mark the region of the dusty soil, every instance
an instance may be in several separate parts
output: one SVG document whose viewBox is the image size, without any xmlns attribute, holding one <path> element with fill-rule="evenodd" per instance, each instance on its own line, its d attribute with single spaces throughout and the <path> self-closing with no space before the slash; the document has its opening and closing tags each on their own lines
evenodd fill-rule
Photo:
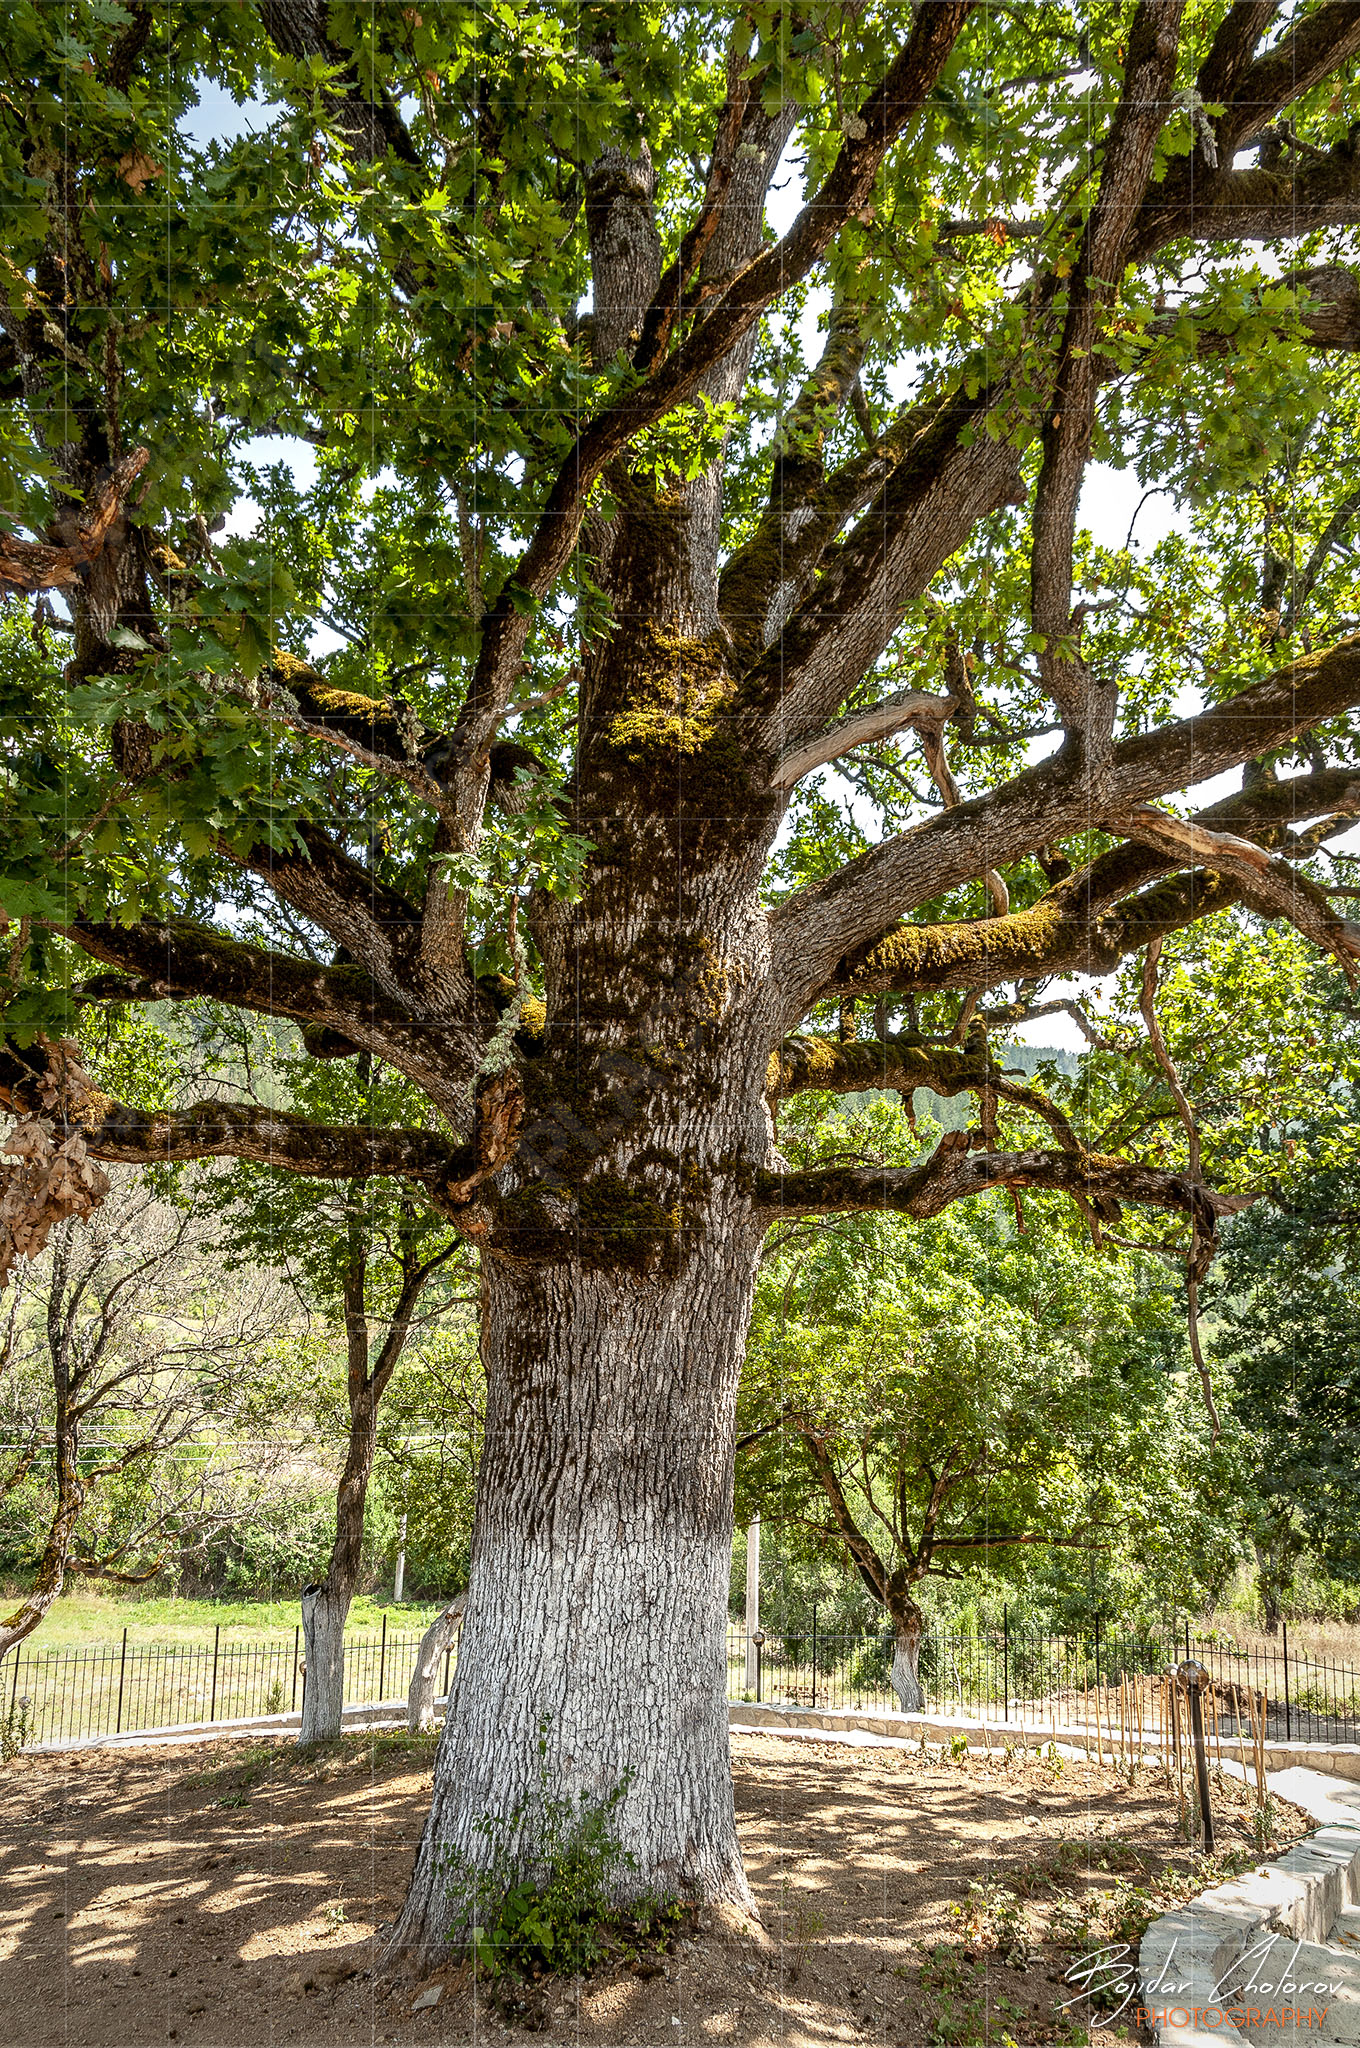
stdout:
<svg viewBox="0 0 1360 2048">
<path fill-rule="evenodd" d="M 413 2013 L 420 1986 L 375 1972 L 384 1929 L 399 1903 L 428 1798 L 433 1744 L 400 1737 L 354 1738 L 305 1758 L 287 1743 L 19 1757 L 0 1777 L 0 2039 L 16 2048 L 160 2048 L 268 2048 L 563 2040 L 587 2044 L 730 2043 L 736 2048 L 867 2040 L 902 2048 L 1133 2040 L 1132 2008 L 1114 2019 L 1080 1995 L 1081 1954 L 1133 1939 L 1151 1914 L 1254 1859 L 1245 1791 L 1229 1781 L 1215 1796 L 1219 1862 L 1195 1864 L 1177 1834 L 1173 1793 L 1143 1771 L 1132 1788 L 1108 1769 L 1020 1754 L 957 1757 L 740 1734 L 732 1741 L 742 1843 L 760 1918 L 707 1911 L 678 1930 L 670 1952 L 615 1957 L 584 1980 L 527 1987 L 509 2018 L 488 1985 L 465 1968 L 442 1972 L 439 2003 Z M 1281 1846 L 1308 1830 L 1305 1816 L 1283 1807 L 1276 1823 Z"/>
</svg>

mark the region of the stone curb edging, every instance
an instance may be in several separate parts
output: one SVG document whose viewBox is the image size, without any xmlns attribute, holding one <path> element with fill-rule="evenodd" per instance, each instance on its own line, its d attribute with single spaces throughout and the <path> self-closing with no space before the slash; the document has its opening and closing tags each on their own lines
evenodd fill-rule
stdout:
<svg viewBox="0 0 1360 2048">
<path fill-rule="evenodd" d="M 1051 1742 L 1077 1756 L 1084 1754 L 1084 1730 L 1079 1726 L 1007 1721 L 985 1721 L 928 1714 L 894 1715 L 849 1708 L 816 1709 L 729 1701 L 729 1726 L 734 1730 L 776 1730 L 782 1727 L 877 1734 L 902 1739 L 948 1742 L 956 1733 L 1017 1746 L 1045 1747 Z M 1293 1741 L 1266 1744 L 1264 1761 L 1269 1772 L 1299 1765 L 1360 1782 L 1360 1744 L 1326 1746 Z M 1225 1757 L 1245 1761 L 1255 1754 L 1250 1743 L 1224 1736 L 1220 1745 Z"/>
<path fill-rule="evenodd" d="M 167 1725 L 160 1727 L 29 1744 L 22 1753 L 28 1755 L 56 1754 L 98 1748 L 118 1748 L 186 1743 L 207 1738 L 236 1738 L 298 1732 L 302 1723 L 300 1711 L 275 1715 Z M 346 1707 L 342 1711 L 342 1730 L 349 1732 L 371 1727 L 383 1730 L 407 1727 L 407 1703 L 404 1695 L 386 1701 Z M 442 1696 L 434 1702 L 437 1722 L 447 1703 Z"/>
<path fill-rule="evenodd" d="M 1238 2004 L 1242 1986 L 1233 1984 L 1248 1957 L 1257 1944 L 1274 1936 L 1314 1947 L 1324 1944 L 1340 1912 L 1360 1899 L 1360 1824 L 1330 1823 L 1295 1845 L 1275 1861 L 1211 1889 L 1192 1902 L 1151 1922 L 1141 1939 L 1138 1976 L 1143 2007 L 1157 2013 L 1186 2013 L 1189 2024 L 1153 2024 L 1153 2039 L 1163 2048 L 1206 2048 L 1237 2036 L 1237 2028 L 1220 2017 L 1216 2026 L 1196 2027 L 1193 2016 Z M 1303 1958 L 1292 1965 L 1287 1951 L 1280 1956 L 1296 1981 L 1311 1980 L 1313 1959 Z M 1278 2004 L 1296 2002 L 1281 1994 Z"/>
</svg>

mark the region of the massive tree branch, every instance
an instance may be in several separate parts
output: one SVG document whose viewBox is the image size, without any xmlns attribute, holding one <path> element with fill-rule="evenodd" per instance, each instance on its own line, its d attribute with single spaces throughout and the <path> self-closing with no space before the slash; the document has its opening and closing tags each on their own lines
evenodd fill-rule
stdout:
<svg viewBox="0 0 1360 2048">
<path fill-rule="evenodd" d="M 784 1174 L 764 1173 L 757 1177 L 756 1201 L 772 1214 L 870 1211 L 908 1214 L 920 1220 L 936 1216 L 953 1203 L 996 1187 L 1048 1189 L 1079 1197 L 1102 1222 L 1118 1222 L 1123 1202 L 1164 1209 L 1194 1219 L 1205 1266 L 1212 1255 L 1218 1218 L 1247 1208 L 1253 1198 L 1227 1195 L 1178 1175 L 1129 1160 L 1066 1150 L 1005 1153 L 974 1149 L 985 1143 L 981 1132 L 946 1134 L 930 1157 L 914 1168 L 840 1166 L 812 1167 Z"/>
<path fill-rule="evenodd" d="M 416 1081 L 455 1125 L 466 1120 L 465 1074 L 459 1074 L 448 1022 L 426 1019 L 378 989 L 370 972 L 359 966 L 325 966 L 242 942 L 180 918 L 125 927 L 79 920 L 67 929 L 67 936 L 86 954 L 118 970 L 156 998 L 203 997 L 260 1014 L 288 1018 L 308 1029 L 334 1032 L 351 1049 L 368 1051 Z M 98 982 L 85 992 L 99 996 Z"/>
<path fill-rule="evenodd" d="M 1188 786 L 1283 744 L 1301 731 L 1360 702 L 1360 636 L 1300 659 L 1205 712 L 1120 742 L 1095 781 L 1071 745 L 982 798 L 944 811 L 873 849 L 826 880 L 797 893 L 771 913 L 777 977 L 786 994 L 785 1029 L 797 1023 L 819 992 L 834 983 L 839 963 L 882 938 L 911 910 L 995 866 L 1004 865 L 1085 827 L 1090 818 Z M 1046 942 L 1030 925 L 1012 936 L 1042 957 Z M 999 934 L 1018 919 L 993 920 Z"/>
<path fill-rule="evenodd" d="M 81 1158 L 135 1165 L 163 1164 L 218 1157 L 238 1158 L 305 1176 L 343 1181 L 395 1176 L 421 1185 L 434 1208 L 475 1236 L 479 1228 L 476 1211 L 480 1189 L 514 1156 L 523 1102 L 514 1075 L 493 1076 L 479 1091 L 473 1139 L 465 1145 L 439 1132 L 419 1129 L 328 1125 L 300 1115 L 251 1103 L 202 1102 L 180 1110 L 147 1112 L 120 1102 L 93 1086 L 61 1049 L 40 1040 L 30 1048 L 0 1043 L 0 1106 L 23 1123 L 40 1119 L 54 1141 L 79 1143 Z"/>
<path fill-rule="evenodd" d="M 1187 843 L 1156 849 L 1147 841 L 1118 845 L 1055 885 L 1037 903 L 1008 917 L 903 925 L 872 944 L 843 957 L 823 993 L 829 996 L 981 991 L 1002 982 L 1106 974 L 1157 935 L 1165 935 L 1241 900 L 1268 918 L 1286 913 L 1240 877 L 1213 866 L 1193 869 L 1147 889 L 1145 885 L 1181 866 Z M 1360 812 L 1360 770 L 1333 769 L 1283 782 L 1263 782 L 1208 807 L 1181 828 L 1186 831 L 1244 834 L 1287 859 L 1305 857 L 1316 850 L 1315 827 L 1297 831 L 1291 821 L 1324 813 L 1327 831 L 1343 830 Z"/>
<path fill-rule="evenodd" d="M 909 603 L 924 593 L 941 567 L 983 517 L 1021 496 L 1019 453 L 1005 438 L 993 440 L 982 431 L 985 414 L 1000 400 L 992 388 L 971 399 L 958 392 L 938 407 L 918 409 L 904 425 L 909 441 L 851 530 L 829 554 L 822 554 L 845 517 L 836 478 L 827 485 L 825 526 L 811 524 L 802 538 L 806 551 L 797 568 L 800 586 L 821 570 L 772 646 L 742 682 L 741 704 L 763 715 L 759 739 L 776 757 L 817 730 L 845 699 L 848 685 L 867 673 L 894 635 Z M 881 475 L 878 452 L 856 474 Z"/>
<path fill-rule="evenodd" d="M 1337 916 L 1320 889 L 1278 855 L 1272 855 L 1235 834 L 1212 830 L 1199 821 L 1184 821 L 1144 804 L 1114 814 L 1112 822 L 1134 839 L 1150 845 L 1181 863 L 1210 867 L 1231 879 L 1258 904 L 1270 905 L 1272 914 L 1288 918 L 1313 943 L 1334 955 L 1353 979 L 1355 959 L 1360 958 L 1360 928 Z"/>
<path fill-rule="evenodd" d="M 1213 145 L 1207 149 L 1202 133 L 1191 155 L 1180 160 L 1163 182 L 1144 215 L 1133 254 L 1143 258 L 1177 237 L 1200 239 L 1292 238 L 1360 218 L 1360 164 L 1343 148 L 1322 156 L 1309 154 L 1288 169 L 1232 169 L 1234 157 L 1266 131 L 1279 113 L 1360 50 L 1360 9 L 1355 0 L 1324 0 L 1272 49 L 1246 65 L 1242 58 L 1248 35 L 1261 32 L 1261 9 L 1235 7 L 1221 26 L 1202 73 L 1201 94 L 1206 101 L 1228 101 L 1213 126 Z"/>
<path fill-rule="evenodd" d="M 880 1039 L 844 1041 L 816 1034 L 799 1034 L 788 1038 L 770 1060 L 767 1085 L 773 1099 L 780 1100 L 808 1091 L 851 1093 L 881 1089 L 909 1095 L 920 1087 L 945 1097 L 985 1085 L 993 1072 L 985 1040 L 980 1035 L 963 1048 L 935 1043 L 909 1033 Z"/>
<path fill-rule="evenodd" d="M 1086 226 L 1073 279 L 1051 398 L 1045 405 L 1041 438 L 1042 460 L 1033 517 L 1031 623 L 1046 643 L 1039 656 L 1041 674 L 1068 727 L 1086 733 L 1089 745 L 1109 746 L 1116 696 L 1108 686 L 1099 689 L 1080 656 L 1058 652 L 1072 631 L 1071 600 L 1076 516 L 1090 452 L 1100 378 L 1094 343 L 1124 267 L 1152 172 L 1176 63 L 1183 0 L 1141 0 L 1131 25 L 1123 89 L 1106 142 L 1098 197 Z"/>
<path fill-rule="evenodd" d="M 829 175 L 781 240 L 749 262 L 660 369 L 597 416 L 583 429 L 549 492 L 532 537 L 513 574 L 484 621 L 481 648 L 472 683 L 453 735 L 458 758 L 459 812 L 465 820 L 479 815 L 485 756 L 501 716 L 527 642 L 530 614 L 572 558 L 591 487 L 636 435 L 695 394 L 703 377 L 729 354 L 774 297 L 807 275 L 829 248 L 845 222 L 866 203 L 885 155 L 905 127 L 923 108 L 969 12 L 972 0 L 936 0 L 919 12 L 908 40 L 877 89 L 859 110 L 856 136 L 845 141 Z"/>
</svg>

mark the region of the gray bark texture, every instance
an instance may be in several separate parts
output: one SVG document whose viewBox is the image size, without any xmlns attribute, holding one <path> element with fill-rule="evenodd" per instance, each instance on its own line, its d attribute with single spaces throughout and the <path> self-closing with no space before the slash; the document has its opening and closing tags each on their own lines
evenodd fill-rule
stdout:
<svg viewBox="0 0 1360 2048">
<path fill-rule="evenodd" d="M 408 1730 L 413 1734 L 424 1732 L 433 1726 L 435 1694 L 440 1662 L 455 1640 L 462 1624 L 468 1596 L 460 1593 L 431 1623 L 420 1644 L 408 1693 Z"/>
<path fill-rule="evenodd" d="M 325 1582 L 303 1589 L 301 1605 L 304 1646 L 304 1679 L 299 1744 L 335 1739 L 341 1733 L 344 1690 L 343 1648 L 345 1623 L 353 1590 L 336 1592 Z"/>
<path fill-rule="evenodd" d="M 633 1865 L 617 1870 L 618 1890 L 748 1901 L 736 1833 L 727 1739 L 725 1624 L 730 1562 L 735 1395 L 758 1246 L 748 1228 L 721 1254 L 710 1238 L 696 1246 L 682 1274 L 657 1280 L 566 1264 L 523 1274 L 491 1267 L 486 1283 L 485 1342 L 489 1403 L 466 1620 L 434 1782 L 433 1802 L 394 1945 L 428 1959 L 458 1923 L 460 1900 L 445 1859 L 485 1854 L 479 1819 L 510 1819 L 538 1796 L 540 1738 L 549 1794 L 598 1802 L 628 1781 L 614 1820 Z M 522 1847 L 531 1866 L 535 1847 L 530 1825 Z"/>
<path fill-rule="evenodd" d="M 897 1635 L 891 1672 L 891 1682 L 904 1713 L 922 1712 L 925 1702 L 918 1674 L 920 1635 L 919 1631 Z"/>
</svg>

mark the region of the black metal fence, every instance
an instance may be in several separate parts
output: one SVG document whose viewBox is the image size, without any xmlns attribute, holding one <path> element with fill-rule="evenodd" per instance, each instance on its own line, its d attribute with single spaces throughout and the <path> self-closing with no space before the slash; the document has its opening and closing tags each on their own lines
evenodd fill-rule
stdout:
<svg viewBox="0 0 1360 2048">
<path fill-rule="evenodd" d="M 1079 1728 L 1107 1711 L 1110 1690 L 1159 1678 L 1172 1664 L 1193 1659 L 1209 1671 L 1223 1736 L 1231 1735 L 1250 1695 L 1264 1704 L 1266 1739 L 1337 1743 L 1360 1742 L 1360 1672 L 1340 1662 L 1308 1655 L 1291 1646 L 1286 1626 L 1277 1646 L 1241 1648 L 1221 1631 L 1198 1636 L 1185 1620 L 1171 1621 L 1160 1631 L 1130 1631 L 1096 1621 L 1088 1631 L 1055 1637 L 1012 1625 L 1006 1616 L 999 1628 L 971 1633 L 928 1631 L 921 1644 L 918 1676 L 927 1709 L 943 1716 Z M 749 1644 L 744 1629 L 728 1630 L 729 1696 L 811 1707 L 902 1711 L 890 1679 L 894 1647 L 890 1629 L 849 1633 L 820 1630 L 814 1607 L 800 1630 L 767 1635 L 759 1645 Z"/>
<path fill-rule="evenodd" d="M 0 1714 L 25 1715 L 30 1742 L 41 1742 L 288 1713 L 300 1709 L 306 1681 L 300 1629 L 271 1640 L 218 1627 L 210 1641 L 185 1645 L 130 1643 L 125 1629 L 120 1642 L 94 1646 L 46 1647 L 34 1642 L 22 1643 L 0 1667 Z M 386 1616 L 380 1631 L 345 1637 L 345 1700 L 352 1705 L 405 1699 L 422 1634 L 390 1627 Z M 443 1692 L 452 1659 L 446 1656 Z"/>
<path fill-rule="evenodd" d="M 1006 1616 L 1000 1628 L 971 1632 L 928 1631 L 921 1645 L 918 1674 L 927 1709 L 942 1716 L 1081 1729 L 1113 1727 L 1118 1712 L 1142 1716 L 1142 1699 L 1171 1664 L 1191 1658 L 1207 1667 L 1215 1689 L 1209 1704 L 1221 1736 L 1233 1736 L 1252 1702 L 1264 1721 L 1265 1740 L 1360 1742 L 1360 1671 L 1298 1652 L 1283 1629 L 1279 1646 L 1240 1648 L 1222 1633 L 1200 1636 L 1181 1621 L 1156 1632 L 1126 1631 L 1098 1622 L 1088 1631 L 1056 1637 L 1013 1626 Z M 25 1715 L 29 1741 L 43 1742 L 296 1712 L 305 1686 L 300 1631 L 270 1639 L 218 1627 L 210 1641 L 187 1645 L 115 1643 L 88 1647 L 51 1647 L 25 1642 L 0 1665 L 0 1714 Z M 902 1711 L 891 1683 L 894 1638 L 882 1628 L 849 1633 L 820 1629 L 815 1607 L 802 1627 L 748 1643 L 744 1629 L 728 1630 L 728 1696 L 810 1707 Z M 353 1705 L 405 1699 L 421 1633 L 393 1627 L 385 1616 L 381 1630 L 345 1638 L 345 1700 Z M 446 1694 L 456 1652 L 449 1652 L 437 1690 Z"/>
</svg>

